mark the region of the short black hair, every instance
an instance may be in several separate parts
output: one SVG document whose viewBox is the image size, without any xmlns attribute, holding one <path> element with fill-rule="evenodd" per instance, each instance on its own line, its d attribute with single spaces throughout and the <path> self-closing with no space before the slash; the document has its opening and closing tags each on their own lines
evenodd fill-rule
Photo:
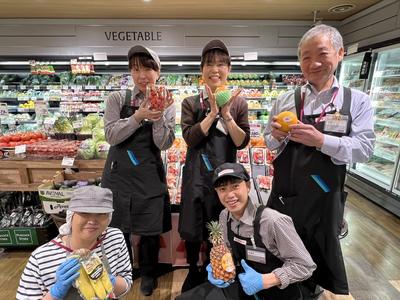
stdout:
<svg viewBox="0 0 400 300">
<path fill-rule="evenodd" d="M 243 181 L 248 182 L 243 179 L 231 176 L 226 176 L 217 180 L 214 185 L 214 188 L 216 188 L 228 185 L 229 184 L 234 184 L 239 183 Z"/>
<path fill-rule="evenodd" d="M 136 68 L 138 69 L 141 67 L 145 67 L 150 68 L 157 72 L 161 70 L 160 69 L 156 61 L 149 55 L 145 53 L 137 53 L 132 56 L 129 61 L 129 70 L 132 70 L 132 68 Z"/>
<path fill-rule="evenodd" d="M 213 49 L 209 51 L 207 51 L 203 56 L 202 55 L 200 68 L 202 72 L 203 66 L 209 63 L 221 62 L 229 66 L 231 66 L 231 59 L 229 55 L 223 51 L 219 49 Z"/>
</svg>

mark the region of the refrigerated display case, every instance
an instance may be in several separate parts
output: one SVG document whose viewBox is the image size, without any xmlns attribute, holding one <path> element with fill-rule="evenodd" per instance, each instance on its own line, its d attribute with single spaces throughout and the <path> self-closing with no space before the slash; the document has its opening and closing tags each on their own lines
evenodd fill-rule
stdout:
<svg viewBox="0 0 400 300">
<path fill-rule="evenodd" d="M 349 169 L 349 173 L 357 176 L 357 180 L 361 181 L 355 185 L 360 187 L 360 192 L 368 194 L 366 198 L 374 198 L 380 204 L 396 214 L 400 216 L 400 196 L 399 169 L 400 145 L 400 45 L 380 49 L 375 51 L 375 56 L 374 71 L 371 77 L 371 83 L 368 88 L 370 92 L 370 98 L 375 111 L 374 120 L 374 127 L 376 135 L 376 141 L 374 151 L 372 157 L 365 163 L 359 163 L 355 164 Z M 361 182 L 365 182 L 373 186 L 377 186 L 384 195 L 376 192 L 371 193 L 370 186 L 366 189 L 362 186 Z M 350 187 L 354 180 L 350 179 Z"/>
<path fill-rule="evenodd" d="M 362 91 L 364 91 L 366 87 L 366 79 L 360 79 L 360 72 L 365 52 L 352 55 L 346 56 L 341 63 L 339 74 L 339 83 L 344 86 L 356 89 Z"/>
</svg>

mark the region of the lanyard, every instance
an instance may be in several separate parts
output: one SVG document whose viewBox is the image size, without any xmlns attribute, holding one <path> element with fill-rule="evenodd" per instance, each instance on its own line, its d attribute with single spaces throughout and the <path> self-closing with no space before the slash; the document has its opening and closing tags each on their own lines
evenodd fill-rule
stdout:
<svg viewBox="0 0 400 300">
<path fill-rule="evenodd" d="M 326 110 L 329 106 L 333 105 L 334 102 L 338 93 L 338 90 L 340 89 L 336 89 L 333 95 L 331 100 L 323 109 L 316 121 L 316 124 L 314 125 L 318 125 L 325 114 Z M 305 92 L 302 92 L 301 100 L 300 121 L 304 120 L 303 119 L 304 112 L 304 108 Z"/>
<path fill-rule="evenodd" d="M 72 253 L 75 250 L 73 250 L 69 247 L 66 246 L 59 242 L 54 239 L 52 240 L 51 241 L 51 242 L 64 249 L 67 251 Z M 89 250 L 93 251 L 92 250 L 96 249 L 97 246 L 104 240 L 104 236 L 98 240 L 95 244 L 94 246 L 89 249 Z"/>
</svg>

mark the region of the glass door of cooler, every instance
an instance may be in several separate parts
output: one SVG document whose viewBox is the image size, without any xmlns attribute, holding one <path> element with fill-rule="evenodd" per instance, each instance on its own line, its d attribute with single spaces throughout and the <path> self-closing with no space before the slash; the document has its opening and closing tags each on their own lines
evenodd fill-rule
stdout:
<svg viewBox="0 0 400 300">
<path fill-rule="evenodd" d="M 377 58 L 371 84 L 370 92 L 370 96 L 375 112 L 374 121 L 374 125 L 376 136 L 376 142 L 373 155 L 367 163 L 357 163 L 353 171 L 359 175 L 383 187 L 388 190 L 392 189 L 400 146 L 400 48 L 391 47 L 391 49 L 378 51 Z"/>
<path fill-rule="evenodd" d="M 344 86 L 353 88 L 364 92 L 366 81 L 366 79 L 359 79 L 362 62 L 364 57 L 364 53 L 356 54 L 344 57 L 343 62 L 342 60 L 341 65 L 339 79 L 339 83 Z"/>
</svg>

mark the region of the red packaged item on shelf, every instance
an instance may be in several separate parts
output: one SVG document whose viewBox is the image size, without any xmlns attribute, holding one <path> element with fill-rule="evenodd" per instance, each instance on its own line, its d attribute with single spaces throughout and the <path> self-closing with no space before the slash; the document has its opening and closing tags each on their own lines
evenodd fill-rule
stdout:
<svg viewBox="0 0 400 300">
<path fill-rule="evenodd" d="M 274 168 L 272 164 L 267 164 L 266 167 L 266 174 L 270 176 L 273 176 L 274 174 Z"/>
<path fill-rule="evenodd" d="M 274 177 L 270 176 L 266 176 L 258 175 L 257 178 L 257 182 L 260 189 L 269 190 L 271 189 L 272 179 Z"/>
<path fill-rule="evenodd" d="M 167 150 L 167 162 L 170 163 L 174 163 L 179 162 L 179 150 L 174 148 L 169 148 L 171 149 Z"/>
<path fill-rule="evenodd" d="M 181 164 L 184 164 L 186 159 L 186 149 L 182 150 L 180 152 L 180 160 Z"/>
<path fill-rule="evenodd" d="M 242 149 L 237 151 L 237 162 L 242 163 L 248 163 L 250 162 L 249 153 L 248 149 Z"/>
<path fill-rule="evenodd" d="M 266 164 L 272 164 L 272 163 L 275 158 L 276 152 L 274 151 L 272 151 L 268 149 L 266 149 Z"/>
<path fill-rule="evenodd" d="M 168 163 L 167 166 L 167 175 L 179 176 L 179 174 L 180 168 L 179 163 Z"/>
<path fill-rule="evenodd" d="M 64 157 L 76 157 L 79 146 L 82 141 L 58 140 L 51 140 L 40 141 L 26 146 L 26 155 L 28 158 L 39 159 L 61 159 Z"/>
<path fill-rule="evenodd" d="M 265 162 L 265 149 L 261 148 L 252 148 L 252 163 L 258 165 L 263 165 Z"/>
</svg>

